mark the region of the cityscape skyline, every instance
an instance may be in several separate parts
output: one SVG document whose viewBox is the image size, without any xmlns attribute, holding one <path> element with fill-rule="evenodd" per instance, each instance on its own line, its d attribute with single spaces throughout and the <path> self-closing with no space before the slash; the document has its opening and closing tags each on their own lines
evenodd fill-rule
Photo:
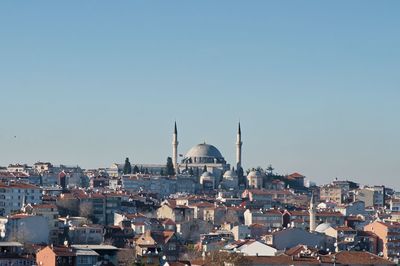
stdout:
<svg viewBox="0 0 400 266">
<path fill-rule="evenodd" d="M 180 132 L 179 153 L 184 154 L 194 145 L 205 141 L 218 147 L 228 162 L 234 164 L 236 124 L 240 119 L 243 129 L 243 165 L 245 169 L 272 164 L 280 174 L 298 171 L 320 184 L 329 182 L 336 177 L 371 184 L 379 182 L 396 187 L 399 169 L 398 153 L 400 126 L 397 121 L 400 78 L 398 74 L 400 58 L 398 29 L 400 25 L 397 2 L 380 5 L 371 1 L 344 3 L 327 4 L 304 2 L 286 4 L 257 2 L 251 5 L 237 2 L 214 3 L 210 1 L 201 4 L 172 2 L 159 4 L 124 2 L 120 4 L 95 3 L 74 1 L 57 5 L 50 2 L 41 3 L 1 3 L 0 23 L 9 27 L 1 27 L 0 57 L 5 64 L 0 64 L 0 88 L 3 102 L 0 106 L 2 121 L 0 128 L 0 166 L 12 163 L 33 163 L 37 161 L 80 165 L 86 168 L 105 167 L 129 157 L 133 163 L 164 163 L 171 154 L 171 138 L 173 122 L 177 121 Z"/>
<path fill-rule="evenodd" d="M 200 1 L 56 1 L 2 1 L 0 8 L 0 265 L 81 266 L 93 265 L 124 266 L 164 266 L 375 265 L 400 265 L 400 164 L 398 152 L 400 145 L 399 101 L 400 97 L 400 2 L 363 0 L 343 1 Z"/>
</svg>

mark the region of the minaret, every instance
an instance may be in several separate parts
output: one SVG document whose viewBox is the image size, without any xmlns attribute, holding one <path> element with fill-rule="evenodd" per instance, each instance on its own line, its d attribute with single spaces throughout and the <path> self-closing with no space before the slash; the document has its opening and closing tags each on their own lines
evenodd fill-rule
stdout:
<svg viewBox="0 0 400 266">
<path fill-rule="evenodd" d="M 241 132 L 241 128 L 240 123 L 239 121 L 238 128 L 237 136 L 236 147 L 236 169 L 240 169 L 241 166 L 242 168 L 242 155 L 241 157 L 242 149 Z"/>
<path fill-rule="evenodd" d="M 310 232 L 314 232 L 316 228 L 316 209 L 314 203 L 314 195 L 312 194 L 310 202 L 309 211 L 309 215 L 310 215 L 309 219 L 310 225 L 309 223 L 309 228 Z"/>
<path fill-rule="evenodd" d="M 176 174 L 178 171 L 178 162 L 177 164 L 178 156 L 178 137 L 176 121 L 175 121 L 173 137 L 172 144 L 173 151 L 172 152 L 172 156 L 173 164 Z"/>
</svg>

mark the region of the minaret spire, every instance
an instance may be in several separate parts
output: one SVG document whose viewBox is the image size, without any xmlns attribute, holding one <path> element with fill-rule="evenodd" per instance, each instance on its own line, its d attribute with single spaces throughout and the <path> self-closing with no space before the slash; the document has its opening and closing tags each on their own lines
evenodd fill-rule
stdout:
<svg viewBox="0 0 400 266">
<path fill-rule="evenodd" d="M 314 194 L 312 193 L 310 201 L 309 212 L 310 217 L 309 220 L 310 224 L 309 225 L 310 229 L 309 227 L 310 232 L 314 232 L 316 228 L 316 212 L 314 200 Z"/>
<path fill-rule="evenodd" d="M 241 131 L 241 125 L 239 120 L 238 127 L 237 135 L 236 148 L 236 169 L 240 169 L 242 166 L 242 148 Z"/>
<path fill-rule="evenodd" d="M 174 128 L 172 144 L 172 149 L 173 147 L 172 153 L 172 157 L 174 168 L 176 173 L 178 173 L 178 147 L 179 141 L 178 143 L 178 138 L 177 125 L 175 120 Z"/>
</svg>

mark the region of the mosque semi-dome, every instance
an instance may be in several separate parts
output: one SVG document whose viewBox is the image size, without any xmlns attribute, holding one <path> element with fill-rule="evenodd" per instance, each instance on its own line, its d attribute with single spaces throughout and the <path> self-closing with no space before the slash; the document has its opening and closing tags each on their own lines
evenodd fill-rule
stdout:
<svg viewBox="0 0 400 266">
<path fill-rule="evenodd" d="M 203 173 L 200 177 L 200 184 L 202 184 L 206 181 L 215 183 L 213 182 L 215 182 L 215 178 L 214 177 L 210 172 L 207 171 Z"/>
<path fill-rule="evenodd" d="M 225 164 L 226 162 L 224 158 L 218 149 L 214 146 L 209 144 L 203 143 L 195 146 L 190 149 L 185 156 L 182 162 L 185 163 L 221 163 Z"/>
<path fill-rule="evenodd" d="M 332 228 L 332 225 L 329 223 L 322 223 L 318 225 L 315 230 L 316 232 L 323 233 L 330 228 Z"/>
<path fill-rule="evenodd" d="M 238 177 L 235 171 L 230 170 L 226 171 L 223 175 L 223 179 L 225 180 L 229 180 L 234 179 Z"/>
<path fill-rule="evenodd" d="M 255 170 L 252 171 L 251 170 L 247 176 L 248 179 L 253 178 L 261 178 L 262 176 L 260 172 Z"/>
</svg>

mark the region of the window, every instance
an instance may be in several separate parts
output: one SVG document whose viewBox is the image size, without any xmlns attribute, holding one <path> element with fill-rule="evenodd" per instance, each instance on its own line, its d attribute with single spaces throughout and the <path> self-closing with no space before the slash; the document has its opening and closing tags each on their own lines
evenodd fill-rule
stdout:
<svg viewBox="0 0 400 266">
<path fill-rule="evenodd" d="M 86 256 L 80 256 L 79 255 L 78 260 L 80 264 L 85 264 L 89 263 L 88 257 Z"/>
</svg>

